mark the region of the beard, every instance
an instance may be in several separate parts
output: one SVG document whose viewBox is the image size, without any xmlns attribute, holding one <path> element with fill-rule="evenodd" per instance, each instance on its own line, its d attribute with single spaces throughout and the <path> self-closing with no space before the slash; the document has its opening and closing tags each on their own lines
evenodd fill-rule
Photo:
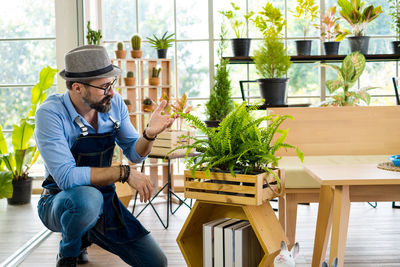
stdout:
<svg viewBox="0 0 400 267">
<path fill-rule="evenodd" d="M 111 101 L 112 97 L 111 95 L 108 95 L 98 102 L 94 102 L 89 99 L 90 98 L 90 94 L 88 91 L 88 94 L 84 97 L 83 98 L 83 102 L 89 105 L 89 107 L 101 113 L 106 113 L 110 111 L 112 106 L 112 105 Z"/>
</svg>

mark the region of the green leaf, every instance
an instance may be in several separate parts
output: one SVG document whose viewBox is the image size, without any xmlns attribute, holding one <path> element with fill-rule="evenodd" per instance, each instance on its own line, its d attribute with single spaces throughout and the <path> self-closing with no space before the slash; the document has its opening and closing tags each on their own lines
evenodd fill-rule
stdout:
<svg viewBox="0 0 400 267">
<path fill-rule="evenodd" d="M 0 128 L 0 154 L 4 154 L 8 153 L 7 144 L 5 140 L 4 136 L 1 125 Z"/>
<path fill-rule="evenodd" d="M 8 171 L 0 171 L 0 199 L 5 198 L 11 198 L 12 196 L 13 191 L 12 180 L 12 173 Z"/>
<path fill-rule="evenodd" d="M 29 146 L 29 142 L 32 136 L 33 136 L 34 128 L 34 124 L 33 120 L 24 118 L 20 120 L 20 125 L 13 125 L 12 139 L 12 143 L 14 148 L 14 151 L 19 150 L 24 150 L 28 148 Z"/>
</svg>

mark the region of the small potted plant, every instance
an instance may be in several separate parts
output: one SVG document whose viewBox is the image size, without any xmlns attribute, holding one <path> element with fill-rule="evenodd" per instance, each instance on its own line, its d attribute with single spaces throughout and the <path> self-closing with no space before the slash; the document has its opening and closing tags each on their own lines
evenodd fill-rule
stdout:
<svg viewBox="0 0 400 267">
<path fill-rule="evenodd" d="M 141 39 L 140 35 L 136 34 L 134 34 L 131 38 L 131 47 L 132 45 L 131 56 L 133 58 L 141 58 L 143 53 L 141 49 Z"/>
<path fill-rule="evenodd" d="M 134 112 L 131 101 L 128 99 L 124 99 L 124 102 L 127 107 L 129 113 Z"/>
<path fill-rule="evenodd" d="M 250 38 L 246 38 L 248 35 L 248 22 L 250 17 L 254 15 L 253 11 L 247 13 L 243 15 L 239 15 L 240 7 L 231 2 L 232 10 L 224 11 L 219 12 L 226 17 L 230 23 L 236 37 L 236 38 L 232 40 L 233 57 L 237 57 L 241 56 L 248 57 L 250 48 L 251 40 Z"/>
<path fill-rule="evenodd" d="M 392 45 L 393 53 L 396 54 L 400 54 L 400 46 L 399 48 L 400 42 L 400 3 L 396 0 L 389 0 L 390 5 L 389 8 L 389 14 L 392 18 L 392 26 L 394 29 L 396 33 L 396 41 L 392 41 Z"/>
<path fill-rule="evenodd" d="M 326 14 L 321 16 L 321 25 L 314 25 L 321 31 L 320 35 L 323 42 L 325 53 L 327 55 L 338 55 L 340 41 L 344 39 L 346 35 L 350 33 L 347 29 L 342 30 L 337 22 L 340 18 L 335 17 L 336 11 L 336 6 L 332 6 L 327 10 Z"/>
<path fill-rule="evenodd" d="M 115 52 L 117 60 L 118 59 L 125 59 L 126 57 L 126 50 L 124 50 L 124 47 L 123 42 L 118 42 L 117 45 L 117 50 Z"/>
<path fill-rule="evenodd" d="M 147 37 L 147 39 L 151 45 L 153 47 L 157 49 L 157 52 L 158 58 L 166 58 L 167 56 L 167 54 L 168 48 L 172 47 L 172 43 L 176 40 L 172 38 L 175 34 L 173 33 L 169 35 L 167 34 L 168 32 L 167 31 L 161 36 L 163 37 L 159 38 L 155 35 L 153 33 L 153 38 L 149 37 Z"/>
<path fill-rule="evenodd" d="M 101 29 L 97 29 L 99 30 L 97 31 L 92 30 L 90 25 L 90 21 L 88 21 L 87 26 L 87 36 L 86 34 L 87 41 L 89 45 L 100 45 L 100 43 L 102 36 Z"/>
<path fill-rule="evenodd" d="M 160 77 L 159 77 L 161 70 L 161 68 L 159 68 L 153 67 L 152 70 L 152 75 L 153 76 L 149 77 L 149 85 L 158 86 L 160 83 Z"/>
<path fill-rule="evenodd" d="M 124 79 L 125 86 L 134 86 L 135 84 L 135 79 L 133 71 L 128 71 L 126 77 Z"/>
<path fill-rule="evenodd" d="M 324 63 L 319 65 L 331 68 L 337 72 L 337 80 L 327 80 L 326 85 L 331 95 L 331 99 L 326 101 L 321 104 L 321 106 L 346 106 L 369 105 L 371 97 L 367 91 L 378 87 L 367 87 L 356 90 L 350 90 L 354 85 L 362 74 L 364 70 L 365 66 L 365 58 L 360 52 L 356 51 L 346 56 L 342 63 L 341 67 L 334 65 Z"/>
<path fill-rule="evenodd" d="M 293 12 L 294 16 L 301 25 L 303 29 L 304 40 L 295 40 L 296 45 L 297 55 L 307 55 L 307 56 L 311 54 L 312 40 L 306 40 L 307 32 L 309 28 L 318 15 L 318 6 L 315 2 L 315 0 L 297 0 L 296 12 Z"/>
<path fill-rule="evenodd" d="M 339 13 L 350 25 L 352 27 L 354 36 L 347 37 L 349 41 L 350 45 L 351 52 L 359 51 L 363 54 L 368 54 L 369 41 L 369 37 L 365 36 L 368 23 L 369 23 L 378 17 L 382 12 L 381 6 L 374 8 L 374 6 L 370 5 L 364 8 L 365 3 L 358 0 L 338 0 L 338 4 L 341 9 Z"/>
<path fill-rule="evenodd" d="M 154 107 L 155 105 L 152 99 L 148 97 L 146 97 L 142 102 L 142 111 L 145 112 L 152 112 L 154 111 Z"/>
</svg>

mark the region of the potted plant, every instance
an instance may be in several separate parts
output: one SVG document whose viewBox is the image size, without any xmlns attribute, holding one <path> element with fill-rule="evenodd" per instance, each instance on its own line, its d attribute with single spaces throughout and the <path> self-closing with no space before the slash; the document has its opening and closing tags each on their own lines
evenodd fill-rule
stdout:
<svg viewBox="0 0 400 267">
<path fill-rule="evenodd" d="M 214 85 L 210 91 L 210 97 L 205 106 L 206 107 L 205 112 L 207 116 L 207 120 L 205 122 L 208 127 L 218 127 L 221 120 L 227 116 L 232 110 L 234 106 L 232 98 L 232 94 L 231 81 L 229 75 L 229 67 L 228 69 L 229 60 L 223 58 L 223 53 L 227 46 L 225 37 L 226 31 L 224 24 L 221 24 L 221 32 L 220 36 L 221 40 L 217 52 L 220 62 L 216 66 L 216 73 L 214 76 Z"/>
<path fill-rule="evenodd" d="M 86 34 L 87 41 L 89 45 L 100 45 L 101 37 L 102 39 L 101 29 L 98 29 L 98 31 L 95 31 L 91 29 L 90 25 L 90 21 L 88 21 L 87 26 L 87 36 Z"/>
<path fill-rule="evenodd" d="M 205 134 L 207 138 L 197 137 L 185 137 L 193 140 L 193 144 L 185 144 L 177 147 L 168 153 L 169 154 L 178 149 L 186 149 L 188 153 L 194 149 L 200 153 L 186 159 L 187 167 L 191 171 L 185 171 L 185 187 L 189 186 L 194 183 L 200 184 L 192 187 L 207 189 L 204 193 L 198 190 L 199 199 L 210 200 L 212 193 L 233 196 L 234 193 L 227 194 L 223 184 L 229 183 L 230 188 L 241 185 L 233 181 L 240 181 L 240 177 L 245 176 L 249 184 L 251 177 L 262 176 L 259 190 L 263 190 L 262 184 L 270 184 L 268 189 L 275 191 L 275 196 L 280 194 L 283 189 L 280 185 L 280 181 L 275 169 L 280 159 L 275 153 L 282 148 L 287 149 L 296 149 L 298 157 L 303 161 L 304 155 L 298 148 L 284 142 L 288 134 L 288 130 L 283 130 L 279 128 L 282 122 L 291 116 L 268 115 L 260 118 L 256 118 L 252 109 L 246 108 L 246 101 L 239 105 L 237 105 L 231 113 L 222 120 L 218 128 L 207 128 L 203 122 L 197 117 L 190 114 L 179 113 L 191 126 L 196 128 Z M 201 179 L 196 182 L 194 179 L 206 178 L 218 180 L 218 176 L 223 178 L 218 185 L 219 190 L 215 192 L 211 192 L 212 186 L 209 181 Z M 236 195 L 245 196 L 239 188 L 236 188 Z M 245 183 L 243 189 L 250 185 Z M 199 197 L 203 194 L 204 198 Z M 233 200 L 232 196 L 229 200 Z"/>
<path fill-rule="evenodd" d="M 323 42 L 325 53 L 327 55 L 338 55 L 340 41 L 344 39 L 346 35 L 350 33 L 347 29 L 343 30 L 340 29 L 340 26 L 337 21 L 341 18 L 335 18 L 336 10 L 336 6 L 332 6 L 327 10 L 326 14 L 321 16 L 321 25 L 314 25 L 321 31 L 320 35 Z"/>
<path fill-rule="evenodd" d="M 259 11 L 254 19 L 251 19 L 263 35 L 264 39 L 274 34 L 276 37 L 281 37 L 281 32 L 286 25 L 286 21 L 283 16 L 280 10 L 274 7 L 271 3 L 267 2 L 263 8 L 262 6 L 262 11 Z"/>
<path fill-rule="evenodd" d="M 328 100 L 322 103 L 321 106 L 344 106 L 369 105 L 370 101 L 370 96 L 367 91 L 378 87 L 367 87 L 356 90 L 350 90 L 354 85 L 362 74 L 364 70 L 365 66 L 365 58 L 360 52 L 356 51 L 346 56 L 342 63 L 341 67 L 334 65 L 324 63 L 319 65 L 331 68 L 337 72 L 337 76 L 336 80 L 327 80 L 326 85 L 331 95 L 332 94 L 336 92 L 336 94 L 332 95 L 330 100 Z"/>
<path fill-rule="evenodd" d="M 124 99 L 124 102 L 127 107 L 129 113 L 134 112 L 131 101 L 128 99 Z"/>
<path fill-rule="evenodd" d="M 29 170 L 39 156 L 39 152 L 36 146 L 33 142 L 33 136 L 35 125 L 34 115 L 38 106 L 46 99 L 47 95 L 46 91 L 53 85 L 55 74 L 59 71 L 48 66 L 41 70 L 39 81 L 32 89 L 32 93 L 31 108 L 26 117 L 22 118 L 19 123 L 13 125 L 12 138 L 13 151 L 9 151 L 7 147 L 7 143 L 0 126 L 0 158 L 2 162 L 0 173 L 0 184 L 4 184 L 6 189 L 6 193 L 0 194 L 0 197 L 8 197 L 8 204 L 13 205 L 17 205 L 30 203 L 32 187 L 32 177 L 29 176 Z M 12 178 L 12 196 L 10 193 L 9 182 Z"/>
<path fill-rule="evenodd" d="M 128 71 L 126 77 L 124 79 L 125 86 L 134 86 L 135 84 L 135 79 L 133 71 Z"/>
<path fill-rule="evenodd" d="M 152 70 L 152 75 L 153 76 L 149 77 L 149 85 L 158 86 L 160 83 L 160 77 L 159 77 L 161 70 L 161 68 L 159 68 L 153 67 Z"/>
<path fill-rule="evenodd" d="M 312 40 L 305 40 L 308 30 L 311 25 L 318 15 L 318 5 L 316 5 L 315 0 L 297 0 L 296 12 L 293 12 L 294 16 L 299 22 L 303 29 L 304 40 L 299 40 L 295 41 L 296 45 L 297 55 L 310 55 L 311 53 Z"/>
<path fill-rule="evenodd" d="M 246 38 L 248 35 L 248 21 L 250 17 L 254 15 L 253 11 L 247 13 L 243 15 L 239 15 L 240 7 L 231 2 L 232 10 L 224 11 L 218 11 L 225 16 L 230 23 L 236 37 L 235 39 L 232 39 L 232 48 L 234 57 L 239 57 L 241 56 L 248 57 L 250 48 L 251 40 L 250 38 Z"/>
<path fill-rule="evenodd" d="M 368 23 L 372 21 L 378 17 L 382 12 L 381 6 L 374 8 L 374 6 L 370 5 L 364 8 L 364 3 L 359 0 L 339 0 L 337 2 L 341 9 L 339 13 L 350 25 L 352 27 L 354 36 L 348 37 L 350 45 L 351 52 L 359 51 L 363 54 L 368 54 L 369 37 L 365 35 Z"/>
<path fill-rule="evenodd" d="M 131 57 L 134 58 L 141 58 L 143 53 L 141 49 L 141 39 L 140 35 L 136 34 L 134 34 L 131 38 L 131 46 L 132 48 L 131 53 Z"/>
<path fill-rule="evenodd" d="M 151 45 L 153 47 L 157 49 L 157 52 L 158 58 L 166 58 L 167 56 L 167 51 L 169 47 L 172 47 L 172 43 L 176 40 L 172 38 L 175 34 L 173 33 L 169 35 L 166 34 L 168 33 L 167 31 L 161 36 L 163 37 L 159 38 L 155 35 L 153 33 L 153 38 L 147 37 L 147 39 Z"/>
<path fill-rule="evenodd" d="M 126 57 L 126 50 L 124 50 L 124 47 L 123 42 L 118 42 L 117 45 L 117 50 L 115 52 L 117 60 L 118 59 L 125 59 Z"/>
<path fill-rule="evenodd" d="M 390 6 L 389 5 L 390 11 L 389 9 L 389 14 L 392 18 L 392 26 L 394 29 L 396 33 L 396 41 L 392 41 L 392 45 L 393 53 L 396 54 L 400 54 L 400 46 L 399 48 L 400 43 L 399 38 L 400 40 L 400 3 L 396 0 L 389 0 Z"/>
<path fill-rule="evenodd" d="M 152 99 L 148 97 L 146 97 L 142 102 L 142 111 L 145 112 L 153 112 L 154 110 L 154 103 Z"/>
</svg>

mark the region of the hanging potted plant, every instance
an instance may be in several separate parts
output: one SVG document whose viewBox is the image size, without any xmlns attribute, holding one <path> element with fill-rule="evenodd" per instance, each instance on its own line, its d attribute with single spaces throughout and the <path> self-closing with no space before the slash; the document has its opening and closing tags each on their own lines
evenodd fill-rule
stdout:
<svg viewBox="0 0 400 267">
<path fill-rule="evenodd" d="M 294 16 L 302 27 L 303 29 L 304 40 L 295 40 L 296 45 L 297 55 L 305 55 L 307 56 L 311 54 L 312 40 L 306 40 L 307 32 L 309 28 L 318 15 L 318 5 L 316 5 L 315 0 L 297 0 L 296 12 L 293 12 Z"/>
<path fill-rule="evenodd" d="M 378 17 L 382 12 L 381 6 L 374 8 L 372 4 L 364 8 L 364 3 L 359 0 L 338 0 L 338 4 L 341 9 L 339 13 L 350 25 L 352 27 L 354 36 L 348 37 L 350 45 L 351 52 L 359 51 L 363 54 L 368 54 L 369 40 L 369 36 L 365 36 L 368 23 L 372 21 Z"/>
<path fill-rule="evenodd" d="M 131 56 L 133 58 L 141 58 L 143 53 L 141 49 L 141 39 L 140 35 L 136 34 L 134 34 L 131 38 L 131 47 L 132 45 Z"/>
<path fill-rule="evenodd" d="M 115 52 L 117 60 L 118 59 L 125 59 L 126 57 L 126 50 L 124 50 L 124 46 L 122 42 L 118 42 L 117 45 L 117 50 Z"/>
<path fill-rule="evenodd" d="M 338 21 L 340 18 L 335 17 L 336 11 L 336 6 L 332 6 L 327 10 L 326 14 L 321 17 L 321 25 L 315 25 L 317 29 L 320 29 L 320 34 L 322 42 L 323 40 L 324 50 L 326 55 L 338 55 L 340 41 L 344 39 L 346 35 L 351 33 L 347 29 L 341 30 Z"/>
<path fill-rule="evenodd" d="M 234 106 L 233 101 L 231 97 L 232 91 L 228 65 L 229 61 L 228 59 L 223 59 L 223 53 L 227 46 L 225 37 L 226 31 L 224 24 L 221 24 L 221 33 L 220 35 L 221 41 L 218 48 L 217 53 L 220 60 L 219 64 L 216 65 L 216 73 L 214 76 L 214 85 L 210 91 L 210 97 L 205 106 L 206 107 L 205 111 L 207 118 L 205 122 L 208 127 L 217 127 L 222 119 L 226 117 L 228 113 L 232 110 Z"/>
<path fill-rule="evenodd" d="M 153 34 L 153 38 L 147 37 L 147 39 L 151 45 L 153 47 L 157 49 L 157 52 L 158 58 L 166 58 L 167 56 L 167 54 L 168 48 L 172 47 L 172 43 L 176 40 L 172 38 L 175 34 L 173 33 L 169 35 L 166 34 L 168 33 L 167 31 L 161 36 L 163 37 L 159 38 L 157 36 Z"/>
<path fill-rule="evenodd" d="M 396 54 L 400 54 L 400 46 L 399 48 L 400 42 L 400 3 L 396 0 L 389 0 L 390 6 L 389 14 L 392 18 L 392 26 L 394 29 L 396 33 L 396 41 L 392 41 L 392 45 L 393 53 Z"/>
<path fill-rule="evenodd" d="M 251 40 L 250 38 L 247 38 L 248 34 L 248 22 L 250 17 L 254 15 L 254 12 L 248 12 L 243 15 L 239 15 L 240 7 L 231 2 L 232 10 L 224 11 L 220 11 L 221 14 L 225 16 L 230 23 L 236 37 L 236 38 L 232 39 L 232 48 L 234 57 L 248 57 L 250 48 Z"/>
<path fill-rule="evenodd" d="M 29 171 L 31 167 L 36 161 L 39 155 L 37 148 L 33 141 L 33 136 L 35 125 L 35 121 L 34 117 L 38 106 L 46 99 L 47 95 L 46 91 L 53 85 L 55 75 L 59 70 L 48 67 L 41 69 L 39 82 L 32 88 L 32 101 L 31 108 L 27 116 L 21 119 L 19 124 L 13 124 L 12 141 L 13 151 L 9 151 L 2 130 L 0 126 L 0 160 L 2 161 L 0 173 L 0 185 L 4 184 L 7 193 L 0 193 L 0 197 L 8 197 L 8 204 L 13 205 L 17 205 L 30 203 L 32 190 L 32 177 L 29 176 Z M 12 195 L 8 183 L 12 178 Z"/>
</svg>

